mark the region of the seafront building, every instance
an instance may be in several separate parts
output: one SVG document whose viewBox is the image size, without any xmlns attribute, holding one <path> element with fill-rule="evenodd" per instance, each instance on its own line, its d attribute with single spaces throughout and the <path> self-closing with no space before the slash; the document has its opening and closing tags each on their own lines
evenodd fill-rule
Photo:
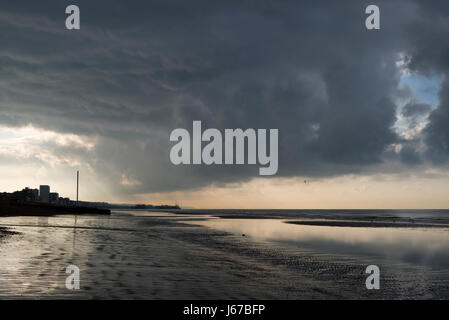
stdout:
<svg viewBox="0 0 449 320">
<path fill-rule="evenodd" d="M 50 192 L 50 186 L 46 185 L 40 185 L 39 190 L 39 197 L 41 202 L 43 202 L 48 203 L 50 199 L 49 200 Z"/>
<path fill-rule="evenodd" d="M 12 193 L 8 193 L 4 192 L 5 193 L 0 193 L 0 199 L 7 200 L 13 200 L 28 201 L 32 201 L 34 202 L 39 201 L 39 194 L 37 189 L 31 189 L 27 187 L 20 191 L 16 191 Z"/>
<path fill-rule="evenodd" d="M 50 192 L 49 195 L 49 202 L 54 204 L 58 204 L 59 202 L 59 194 L 55 192 Z"/>
<path fill-rule="evenodd" d="M 55 192 L 50 192 L 50 186 L 46 185 L 40 185 L 39 189 L 34 189 L 27 187 L 20 191 L 16 191 L 11 193 L 5 192 L 0 192 L 0 200 L 9 200 L 23 202 L 38 202 L 49 203 L 53 204 L 70 206 L 76 203 L 67 197 L 59 197 L 59 193 Z"/>
<path fill-rule="evenodd" d="M 34 189 L 27 187 L 20 191 L 16 191 L 11 193 L 7 192 L 0 192 L 0 201 L 4 200 L 8 201 L 21 202 L 39 202 L 62 206 L 80 206 L 92 208 L 106 208 L 110 207 L 110 204 L 105 202 L 95 202 L 79 201 L 77 202 L 67 197 L 60 197 L 58 192 L 50 192 L 50 185 L 40 185 L 38 189 Z"/>
</svg>

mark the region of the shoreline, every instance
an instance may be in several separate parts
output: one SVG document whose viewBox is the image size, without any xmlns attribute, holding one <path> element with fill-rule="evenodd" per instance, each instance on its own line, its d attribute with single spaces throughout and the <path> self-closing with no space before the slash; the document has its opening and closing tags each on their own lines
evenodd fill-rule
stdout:
<svg viewBox="0 0 449 320">
<path fill-rule="evenodd" d="M 372 221 L 352 221 L 320 220 L 312 221 L 314 220 L 302 221 L 295 220 L 293 221 L 284 221 L 284 223 L 291 224 L 309 226 L 316 226 L 339 227 L 367 228 L 448 228 L 448 225 L 435 224 L 427 223 L 403 222 Z"/>
<path fill-rule="evenodd" d="M 408 215 L 402 210 L 378 210 L 375 216 L 371 210 L 365 211 L 341 212 L 341 210 L 329 210 L 313 212 L 306 210 L 216 210 L 195 210 L 188 209 L 184 210 L 161 210 L 164 212 L 177 215 L 187 215 L 210 216 L 226 220 L 240 219 L 245 220 L 284 220 L 283 223 L 308 226 L 370 228 L 420 228 L 449 229 L 449 218 L 435 215 L 439 213 L 449 215 L 449 210 L 421 210 L 410 211 Z M 161 211 L 159 210 L 147 210 L 150 211 Z"/>
<path fill-rule="evenodd" d="M 66 206 L 43 203 L 35 202 L 28 202 L 6 201 L 0 201 L 0 217 L 23 216 L 43 216 L 66 215 L 81 215 L 88 214 L 111 215 L 111 209 L 103 209 L 91 207 L 75 206 Z"/>
</svg>

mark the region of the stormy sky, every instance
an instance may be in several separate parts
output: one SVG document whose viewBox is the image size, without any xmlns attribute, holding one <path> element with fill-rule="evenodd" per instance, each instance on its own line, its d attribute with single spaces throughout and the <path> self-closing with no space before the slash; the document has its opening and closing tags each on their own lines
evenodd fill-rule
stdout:
<svg viewBox="0 0 449 320">
<path fill-rule="evenodd" d="M 319 185 L 315 197 L 332 191 L 325 186 L 369 185 L 379 189 L 394 185 L 400 188 L 423 178 L 426 184 L 418 188 L 440 191 L 440 199 L 449 198 L 447 189 L 441 189 L 449 178 L 449 2 L 408 0 L 386 1 L 232 1 L 130 1 L 117 0 L 75 1 L 2 1 L 0 5 L 0 169 L 3 189 L 7 191 L 47 183 L 72 197 L 74 171 L 82 170 L 84 199 L 123 202 L 141 201 L 148 203 L 186 197 L 207 197 L 214 205 L 214 188 L 230 199 L 269 187 L 273 203 L 282 186 L 309 180 Z M 201 120 L 204 128 L 279 128 L 279 169 L 276 177 L 258 178 L 258 166 L 175 166 L 169 161 L 170 133 L 175 128 L 191 129 L 193 120 Z M 65 7 L 71 4 L 79 5 L 81 12 L 81 30 L 65 30 Z M 381 13 L 381 30 L 365 29 L 365 7 L 370 4 L 379 5 Z M 308 191 L 302 190 L 301 199 L 305 199 Z M 372 182 L 359 182 L 372 176 Z"/>
</svg>

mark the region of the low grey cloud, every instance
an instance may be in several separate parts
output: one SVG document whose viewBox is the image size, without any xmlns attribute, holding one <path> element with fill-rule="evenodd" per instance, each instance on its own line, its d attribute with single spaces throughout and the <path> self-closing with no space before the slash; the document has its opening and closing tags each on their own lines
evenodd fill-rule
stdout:
<svg viewBox="0 0 449 320">
<path fill-rule="evenodd" d="M 422 103 L 410 102 L 404 106 L 402 112 L 403 115 L 407 118 L 415 118 L 420 116 L 424 116 L 431 112 L 432 110 L 432 106 L 428 104 Z"/>
<path fill-rule="evenodd" d="M 418 2 L 412 0 L 378 1 L 382 15 L 381 30 L 369 31 L 364 28 L 364 9 L 370 3 L 363 1 L 260 1 L 228 1 L 219 3 L 208 1 L 136 1 L 131 4 L 121 0 L 85 1 L 77 1 L 81 9 L 81 31 L 67 31 L 64 27 L 66 1 L 28 1 L 2 4 L 0 45 L 0 124 L 17 127 L 30 124 L 40 128 L 90 137 L 96 141 L 95 148 L 86 153 L 84 159 L 103 179 L 122 192 L 138 193 L 176 190 L 243 181 L 257 176 L 258 166 L 173 166 L 169 160 L 169 133 L 176 128 L 191 128 L 193 120 L 201 120 L 204 128 L 279 128 L 279 177 L 304 176 L 326 177 L 349 173 L 363 173 L 386 161 L 402 161 L 405 168 L 415 162 L 416 145 L 409 143 L 400 154 L 389 154 L 391 145 L 403 142 L 394 129 L 400 84 L 401 70 L 396 66 L 400 55 L 408 56 L 407 67 L 415 72 L 447 74 L 449 61 L 447 42 L 449 9 L 444 1 Z M 422 133 L 432 158 L 445 159 L 449 152 L 448 105 L 449 87 L 445 81 L 440 92 L 440 106 L 430 114 L 428 127 Z M 428 107 L 418 102 L 403 109 L 407 118 L 423 112 Z M 123 179 L 137 183 L 120 184 Z"/>
</svg>

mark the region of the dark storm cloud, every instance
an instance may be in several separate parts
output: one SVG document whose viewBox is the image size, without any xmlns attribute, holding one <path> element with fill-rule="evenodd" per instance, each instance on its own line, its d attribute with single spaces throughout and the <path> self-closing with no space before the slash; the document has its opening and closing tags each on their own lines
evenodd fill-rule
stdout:
<svg viewBox="0 0 449 320">
<path fill-rule="evenodd" d="M 425 129 L 425 140 L 429 148 L 428 155 L 430 158 L 436 162 L 445 162 L 449 161 L 449 86 L 447 78 L 449 74 L 448 72 L 439 93 L 440 104 L 438 108 L 431 113 L 429 117 L 430 123 Z M 449 61 L 449 54 L 448 59 Z"/>
<path fill-rule="evenodd" d="M 419 16 L 414 23 L 410 22 L 408 25 L 408 39 L 411 44 L 409 54 L 409 62 L 408 67 L 413 71 L 428 75 L 435 74 L 444 77 L 439 92 L 439 105 L 429 116 L 429 123 L 423 133 L 424 140 L 428 148 L 427 157 L 438 163 L 449 161 L 449 86 L 448 82 L 449 70 L 449 44 L 448 40 L 449 30 L 449 3 L 446 1 L 435 1 L 427 2 L 421 1 L 417 3 L 415 10 L 419 12 Z"/>
<path fill-rule="evenodd" d="M 130 192 L 164 191 L 240 181 L 257 176 L 257 167 L 237 166 L 208 167 L 204 166 L 176 167 L 169 162 L 169 132 L 178 127 L 191 128 L 192 120 L 202 120 L 204 128 L 279 128 L 279 176 L 330 176 L 345 173 L 359 173 L 383 161 L 385 150 L 399 140 L 393 128 L 400 75 L 396 62 L 400 53 L 410 57 L 409 67 L 420 72 L 444 72 L 447 58 L 444 47 L 448 33 L 440 30 L 448 27 L 438 3 L 416 5 L 414 1 L 378 1 L 382 14 L 380 31 L 367 31 L 364 27 L 364 8 L 371 3 L 360 1 L 137 1 L 112 1 L 76 1 L 81 9 L 81 31 L 66 31 L 64 26 L 66 2 L 62 1 L 27 1 L 2 3 L 0 44 L 0 123 L 13 126 L 29 124 L 52 130 L 96 137 L 97 145 L 86 159 L 98 173 L 115 185 L 124 173 L 141 181 L 140 185 L 129 188 Z M 444 119 L 449 119 L 448 107 L 442 105 L 432 116 L 427 133 L 429 143 L 443 152 L 448 140 L 447 127 L 443 128 Z M 419 6 L 426 6 L 424 16 L 419 12 Z M 445 141 L 435 142 L 433 135 Z M 440 46 L 435 53 L 431 46 Z"/>
</svg>

